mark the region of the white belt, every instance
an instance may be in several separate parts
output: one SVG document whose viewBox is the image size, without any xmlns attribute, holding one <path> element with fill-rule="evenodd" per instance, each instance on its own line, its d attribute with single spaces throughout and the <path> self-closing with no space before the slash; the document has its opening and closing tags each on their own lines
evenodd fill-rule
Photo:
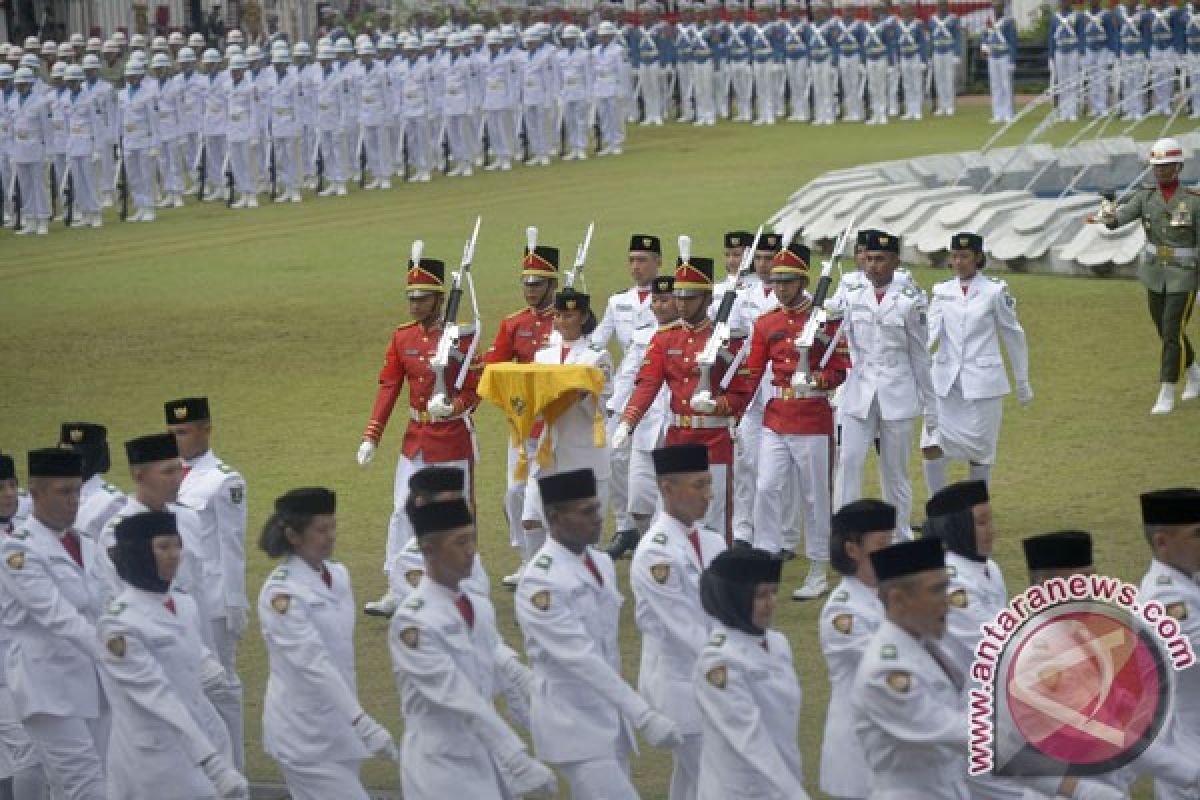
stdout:
<svg viewBox="0 0 1200 800">
<path fill-rule="evenodd" d="M 431 424 L 454 421 L 462 419 L 466 416 L 462 414 L 452 416 L 442 419 L 437 419 L 431 416 L 428 411 L 419 411 L 410 407 L 410 419 L 414 422 L 422 424 Z"/>
<path fill-rule="evenodd" d="M 732 428 L 736 421 L 731 417 L 726 417 L 699 415 L 684 415 L 670 414 L 670 425 L 680 428 L 691 429 L 713 429 Z"/>
<path fill-rule="evenodd" d="M 1144 253 L 1148 256 L 1156 258 L 1163 261 L 1194 259 L 1197 254 L 1197 248 L 1189 247 L 1175 247 L 1164 245 L 1156 245 L 1151 243 L 1147 243 L 1144 248 Z"/>
</svg>

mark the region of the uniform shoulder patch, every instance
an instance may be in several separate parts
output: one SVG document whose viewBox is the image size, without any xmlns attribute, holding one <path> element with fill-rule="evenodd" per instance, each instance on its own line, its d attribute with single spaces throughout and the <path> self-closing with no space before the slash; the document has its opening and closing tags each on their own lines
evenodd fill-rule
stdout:
<svg viewBox="0 0 1200 800">
<path fill-rule="evenodd" d="M 837 592 L 832 596 L 831 600 L 834 602 L 846 602 L 849 598 L 849 594 L 847 590 L 842 590 Z"/>
<path fill-rule="evenodd" d="M 121 495 L 122 493 L 120 489 L 116 486 L 105 481 L 102 485 L 102 489 L 107 492 L 114 495 Z"/>
<path fill-rule="evenodd" d="M 657 584 L 665 584 L 669 578 L 671 569 L 669 564 L 662 563 L 650 565 L 650 573 Z"/>
<path fill-rule="evenodd" d="M 419 629 L 414 626 L 410 626 L 403 629 L 399 634 L 399 638 L 405 645 L 411 649 L 416 649 L 419 644 Z"/>
<path fill-rule="evenodd" d="M 535 560 L 534 565 L 537 568 L 544 570 L 548 570 L 553 562 L 553 557 L 547 554 L 542 554 Z"/>
<path fill-rule="evenodd" d="M 723 664 L 707 671 L 705 676 L 708 683 L 718 689 L 725 689 L 727 684 L 728 675 L 727 674 L 727 669 Z"/>
<path fill-rule="evenodd" d="M 963 609 L 968 607 L 969 603 L 968 595 L 965 589 L 959 588 L 949 593 L 948 598 L 950 605 L 956 608 Z"/>
<path fill-rule="evenodd" d="M 416 588 L 424 574 L 423 569 L 410 569 L 405 574 L 405 579 L 408 584 L 414 588 Z"/>
<path fill-rule="evenodd" d="M 11 539 L 21 540 L 25 540 L 30 538 L 30 534 L 27 529 L 22 528 L 13 532 L 10 536 Z"/>
<path fill-rule="evenodd" d="M 1162 574 L 1157 577 L 1156 582 L 1157 585 L 1169 585 L 1172 583 L 1172 579 L 1170 575 Z"/>
<path fill-rule="evenodd" d="M 547 590 L 540 590 L 532 595 L 530 599 L 533 606 L 540 611 L 545 611 L 550 608 L 552 600 L 551 593 Z"/>
<path fill-rule="evenodd" d="M 6 563 L 9 568 L 14 571 L 18 571 L 23 569 L 25 564 L 25 553 L 18 551 L 8 555 L 6 559 Z"/>
<path fill-rule="evenodd" d="M 1165 608 L 1167 615 L 1179 621 L 1185 621 L 1188 617 L 1188 609 L 1186 604 L 1182 600 L 1177 602 L 1169 603 Z"/>
<path fill-rule="evenodd" d="M 229 493 L 231 502 L 236 505 L 241 505 L 244 500 L 245 489 L 244 485 L 234 485 L 229 488 Z"/>
<path fill-rule="evenodd" d="M 291 604 L 291 596 L 284 593 L 278 593 L 273 596 L 270 601 L 271 606 L 278 614 L 285 615 L 288 611 Z"/>
<path fill-rule="evenodd" d="M 106 643 L 106 648 L 115 658 L 123 658 L 126 651 L 126 643 L 124 635 L 117 635 L 108 639 Z"/>
<path fill-rule="evenodd" d="M 912 683 L 911 675 L 908 671 L 894 670 L 888 672 L 885 680 L 888 686 L 894 691 L 901 693 L 906 693 L 911 689 Z"/>
<path fill-rule="evenodd" d="M 897 650 L 894 644 L 886 644 L 881 647 L 880 656 L 882 660 L 893 660 L 897 659 Z"/>
<path fill-rule="evenodd" d="M 727 639 L 726 634 L 719 632 L 714 632 L 707 643 L 708 646 L 717 647 L 723 647 Z"/>
<path fill-rule="evenodd" d="M 660 532 L 654 535 L 651 540 L 653 543 L 663 545 L 667 544 L 668 538 L 665 533 Z"/>
<path fill-rule="evenodd" d="M 413 611 L 419 611 L 424 607 L 425 603 L 421 597 L 413 596 L 408 599 L 403 605 L 406 609 Z"/>
<path fill-rule="evenodd" d="M 217 465 L 217 469 L 224 474 L 230 475 L 231 474 L 235 474 L 237 470 L 235 470 L 224 462 L 218 461 Z"/>
<path fill-rule="evenodd" d="M 853 615 L 849 613 L 844 613 L 835 616 L 832 620 L 833 627 L 839 632 L 847 635 L 852 632 L 854 619 Z"/>
<path fill-rule="evenodd" d="M 287 579 L 289 575 L 288 567 L 284 566 L 281 566 L 274 569 L 269 578 L 270 581 L 283 581 Z"/>
</svg>

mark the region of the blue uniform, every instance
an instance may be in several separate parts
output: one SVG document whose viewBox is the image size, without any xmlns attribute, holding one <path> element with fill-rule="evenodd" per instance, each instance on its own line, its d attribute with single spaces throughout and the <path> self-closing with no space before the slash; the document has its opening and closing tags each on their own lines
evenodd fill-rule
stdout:
<svg viewBox="0 0 1200 800">
<path fill-rule="evenodd" d="M 1012 18 L 1005 16 L 991 24 L 983 33 L 982 48 L 988 57 L 989 79 L 992 101 L 992 122 L 1009 122 L 1013 116 L 1012 77 L 1018 45 L 1016 26 Z"/>
<path fill-rule="evenodd" d="M 1051 16 L 1048 31 L 1048 55 L 1054 86 L 1057 92 L 1058 112 L 1062 119 L 1070 121 L 1078 118 L 1084 47 L 1082 14 L 1074 11 L 1065 13 L 1058 11 Z"/>
<path fill-rule="evenodd" d="M 1112 12 L 1107 10 L 1080 12 L 1084 53 L 1083 64 L 1087 82 L 1087 96 L 1089 109 L 1094 116 L 1106 113 L 1108 109 L 1109 93 L 1112 83 L 1112 69 L 1119 47 L 1116 18 Z"/>
<path fill-rule="evenodd" d="M 1181 60 L 1181 56 L 1184 51 L 1184 30 L 1186 23 L 1183 13 L 1179 8 L 1151 8 L 1145 13 L 1149 23 L 1150 42 L 1149 57 L 1151 63 L 1153 106 L 1152 113 L 1165 115 L 1170 113 L 1171 98 L 1173 94 L 1175 71 Z"/>
<path fill-rule="evenodd" d="M 925 90 L 925 69 L 930 57 L 928 35 L 926 27 L 920 20 L 914 18 L 910 20 L 901 19 L 896 21 L 894 29 L 895 33 L 894 41 L 899 73 L 903 88 L 905 101 L 905 119 L 921 119 Z"/>
<path fill-rule="evenodd" d="M 864 84 L 862 46 L 857 34 L 858 24 L 852 21 L 848 22 L 840 18 L 834 17 L 835 23 L 831 30 L 837 33 L 831 41 L 836 57 L 842 91 L 843 105 L 843 119 L 847 121 L 862 121 L 864 117 L 863 102 L 863 92 Z"/>
<path fill-rule="evenodd" d="M 812 80 L 809 45 L 810 29 L 808 24 L 802 19 L 793 18 L 780 25 L 783 35 L 783 52 L 787 84 L 791 102 L 791 112 L 788 119 L 792 121 L 808 121 L 810 117 L 810 104 L 808 98 Z"/>
</svg>

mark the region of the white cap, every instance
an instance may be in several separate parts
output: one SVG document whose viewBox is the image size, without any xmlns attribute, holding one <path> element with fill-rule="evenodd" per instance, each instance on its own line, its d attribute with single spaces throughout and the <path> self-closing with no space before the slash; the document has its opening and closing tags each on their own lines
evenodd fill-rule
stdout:
<svg viewBox="0 0 1200 800">
<path fill-rule="evenodd" d="M 168 49 L 168 42 L 165 36 L 154 36 L 151 42 L 151 49 L 160 51 Z"/>
<path fill-rule="evenodd" d="M 485 43 L 489 45 L 502 45 L 502 36 L 497 30 L 491 30 L 486 33 L 485 39 Z"/>
<path fill-rule="evenodd" d="M 7 63 L 0 63 L 0 80 L 11 80 L 15 72 L 15 71 L 11 65 Z"/>
<path fill-rule="evenodd" d="M 100 69 L 102 65 L 98 56 L 88 53 L 82 60 L 82 68 L 86 70 L 89 69 Z"/>
<path fill-rule="evenodd" d="M 57 52 L 57 43 L 52 40 L 46 40 L 41 47 L 41 55 L 53 57 Z"/>
<path fill-rule="evenodd" d="M 127 38 L 125 33 L 121 30 L 117 30 L 112 34 L 111 39 L 119 45 L 123 45 L 127 43 Z"/>
<path fill-rule="evenodd" d="M 426 33 L 422 38 L 419 45 L 423 48 L 433 47 L 436 48 L 439 43 L 437 37 L 431 33 Z"/>
<path fill-rule="evenodd" d="M 362 33 L 356 36 L 354 40 L 354 44 L 356 49 L 366 43 L 370 43 L 373 44 L 371 38 L 368 34 Z"/>
<path fill-rule="evenodd" d="M 486 34 L 486 29 L 481 23 L 474 23 L 469 26 L 468 32 L 472 37 L 477 38 Z"/>
<path fill-rule="evenodd" d="M 23 50 L 37 50 L 40 45 L 40 40 L 35 36 L 26 36 L 23 45 Z"/>
<path fill-rule="evenodd" d="M 67 81 L 81 81 L 85 79 L 85 74 L 82 66 L 75 64 L 67 66 L 64 76 Z"/>
<path fill-rule="evenodd" d="M 402 50 L 418 50 L 420 46 L 420 42 L 415 36 L 409 35 L 404 38 L 402 45 Z"/>
<path fill-rule="evenodd" d="M 140 48 L 144 49 L 147 45 L 146 35 L 138 33 L 132 36 L 129 43 L 131 48 Z"/>
<path fill-rule="evenodd" d="M 177 55 L 177 62 L 181 64 L 186 63 L 194 63 L 196 59 L 195 51 L 191 47 L 185 46 L 180 49 Z"/>
<path fill-rule="evenodd" d="M 247 59 L 242 55 L 235 55 L 231 57 L 230 56 L 228 65 L 231 70 L 245 70 L 247 67 Z"/>
<path fill-rule="evenodd" d="M 201 33 L 192 33 L 188 38 L 188 45 L 194 49 L 198 49 L 205 48 L 206 44 L 206 39 Z"/>
<path fill-rule="evenodd" d="M 1155 142 L 1150 151 L 1149 161 L 1150 165 L 1179 164 L 1184 163 L 1184 154 L 1182 146 L 1174 137 L 1164 137 Z"/>
<path fill-rule="evenodd" d="M 74 50 L 71 44 L 67 43 L 61 43 L 57 49 L 57 58 L 74 57 Z"/>
<path fill-rule="evenodd" d="M 216 48 L 208 48 L 203 52 L 201 60 L 203 64 L 220 64 L 222 60 L 221 54 Z"/>
<path fill-rule="evenodd" d="M 500 33 L 501 37 L 505 39 L 515 39 L 517 34 L 515 27 L 511 24 L 505 24 L 501 26 Z"/>
<path fill-rule="evenodd" d="M 396 45 L 395 37 L 390 34 L 382 34 L 378 43 L 378 48 L 382 50 L 387 49 L 395 49 Z"/>
<path fill-rule="evenodd" d="M 333 43 L 331 38 L 327 36 L 323 36 L 318 38 L 317 43 L 318 48 L 325 45 L 332 47 Z"/>
<path fill-rule="evenodd" d="M 579 38 L 582 34 L 580 27 L 574 24 L 565 26 L 561 34 L 562 38 L 567 39 Z"/>
<path fill-rule="evenodd" d="M 115 39 L 109 39 L 104 42 L 102 46 L 102 53 L 117 53 L 121 50 L 119 44 Z"/>
<path fill-rule="evenodd" d="M 252 44 L 246 47 L 244 55 L 247 61 L 253 61 L 262 58 L 264 54 L 260 46 Z"/>
<path fill-rule="evenodd" d="M 322 44 L 318 46 L 317 53 L 317 60 L 331 60 L 335 58 L 335 53 L 333 47 L 328 44 Z"/>
<path fill-rule="evenodd" d="M 271 64 L 289 64 L 291 60 L 289 53 L 286 49 L 273 49 L 271 55 Z"/>
<path fill-rule="evenodd" d="M 244 44 L 245 38 L 240 29 L 236 29 L 229 30 L 226 35 L 226 42 L 229 43 Z"/>
<path fill-rule="evenodd" d="M 356 50 L 357 55 L 362 56 L 368 55 L 373 56 L 377 53 L 374 46 L 369 40 L 357 45 Z"/>
<path fill-rule="evenodd" d="M 167 40 L 169 45 L 182 47 L 187 43 L 182 33 L 178 31 L 172 31 L 167 38 Z"/>
<path fill-rule="evenodd" d="M 150 66 L 155 69 L 169 69 L 171 66 L 171 58 L 165 53 L 160 52 L 154 54 L 150 62 Z"/>
<path fill-rule="evenodd" d="M 85 39 L 82 33 L 76 32 L 71 34 L 68 40 L 72 46 L 80 46 L 85 45 Z"/>
<path fill-rule="evenodd" d="M 599 24 L 597 31 L 598 35 L 603 36 L 607 35 L 614 36 L 617 34 L 617 28 L 611 21 L 605 20 Z"/>
<path fill-rule="evenodd" d="M 90 52 L 99 52 L 103 45 L 103 41 L 98 37 L 90 37 L 86 43 L 86 50 Z"/>
<path fill-rule="evenodd" d="M 335 52 L 339 54 L 346 53 L 353 53 L 353 45 L 350 39 L 343 37 L 337 40 L 334 46 Z"/>
<path fill-rule="evenodd" d="M 6 55 L 6 58 L 14 59 L 19 58 L 22 53 L 22 48 L 16 44 L 9 45 Z"/>
<path fill-rule="evenodd" d="M 224 54 L 226 59 L 229 59 L 235 56 L 243 56 L 244 54 L 242 47 L 235 44 L 227 46 Z"/>
<path fill-rule="evenodd" d="M 52 78 L 61 78 L 65 77 L 66 70 L 67 66 L 66 62 L 58 61 L 52 65 L 50 74 Z"/>
<path fill-rule="evenodd" d="M 131 58 L 127 63 L 124 69 L 124 75 L 128 77 L 131 76 L 139 76 L 144 75 L 144 66 L 143 62 Z"/>
<path fill-rule="evenodd" d="M 22 54 L 18 64 L 22 67 L 26 67 L 32 70 L 38 70 L 41 66 L 41 62 L 37 55 L 31 53 Z"/>
<path fill-rule="evenodd" d="M 27 67 L 21 67 L 15 71 L 13 78 L 15 83 L 34 83 L 34 74 L 32 70 Z"/>
<path fill-rule="evenodd" d="M 299 41 L 295 45 L 293 49 L 294 56 L 311 56 L 312 53 L 311 48 L 307 42 L 303 41 Z"/>
</svg>

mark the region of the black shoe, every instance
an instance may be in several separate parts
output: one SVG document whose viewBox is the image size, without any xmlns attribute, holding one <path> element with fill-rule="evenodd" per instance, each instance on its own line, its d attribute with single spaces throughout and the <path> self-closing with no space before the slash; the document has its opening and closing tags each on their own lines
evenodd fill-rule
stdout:
<svg viewBox="0 0 1200 800">
<path fill-rule="evenodd" d="M 732 541 L 732 549 L 753 549 L 753 544 L 744 540 L 735 537 Z"/>
<path fill-rule="evenodd" d="M 623 557 L 627 552 L 630 553 L 636 549 L 640 536 L 639 532 L 635 529 L 626 529 L 615 533 L 606 552 L 614 561 Z"/>
<path fill-rule="evenodd" d="M 794 551 L 786 548 L 780 550 L 778 555 L 779 559 L 786 562 L 795 559 L 796 555 Z"/>
</svg>

